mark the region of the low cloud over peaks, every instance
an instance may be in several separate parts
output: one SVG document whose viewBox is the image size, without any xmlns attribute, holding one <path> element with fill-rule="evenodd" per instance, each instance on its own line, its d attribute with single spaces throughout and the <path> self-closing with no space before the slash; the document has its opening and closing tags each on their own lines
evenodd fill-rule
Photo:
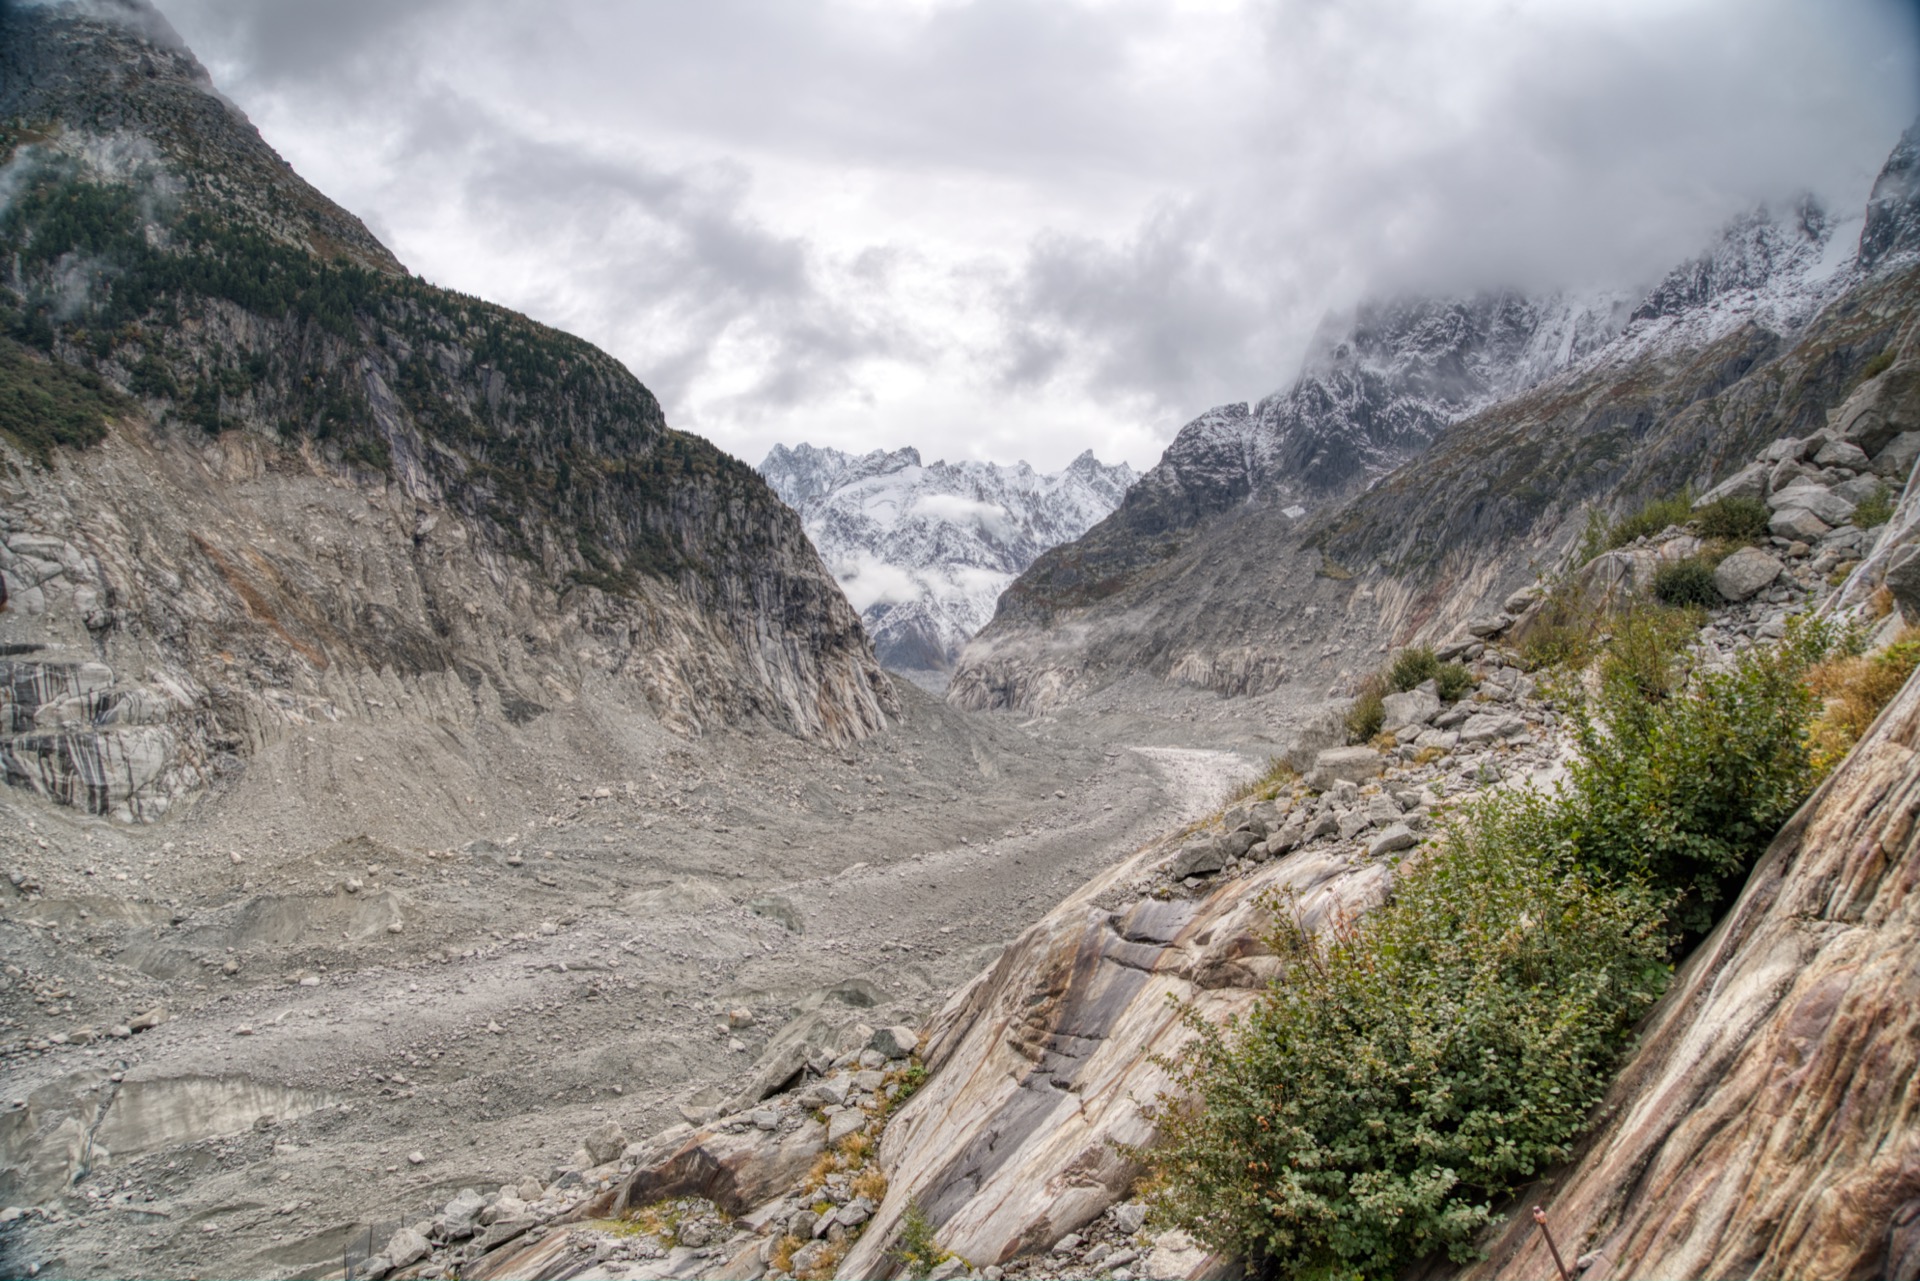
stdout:
<svg viewBox="0 0 1920 1281">
<path fill-rule="evenodd" d="M 1298 0 L 1277 4 L 1182 0 L 930 0 L 914 5 L 736 0 L 672 7 L 569 0 L 533 7 L 481 0 L 311 5 L 295 0 L 162 0 L 171 21 L 295 168 L 368 221 L 414 270 L 573 330 L 613 351 L 659 394 L 671 419 L 750 459 L 798 438 L 860 451 L 909 438 L 931 453 L 1062 465 L 1084 449 L 1147 466 L 1178 424 L 1207 405 L 1257 396 L 1287 381 L 1320 315 L 1372 291 L 1635 283 L 1655 277 L 1747 206 L 1811 189 L 1842 211 L 1859 205 L 1881 160 L 1920 105 L 1920 62 L 1912 6 L 1884 0 L 1695 0 L 1576 4 L 1498 0 Z"/>
</svg>

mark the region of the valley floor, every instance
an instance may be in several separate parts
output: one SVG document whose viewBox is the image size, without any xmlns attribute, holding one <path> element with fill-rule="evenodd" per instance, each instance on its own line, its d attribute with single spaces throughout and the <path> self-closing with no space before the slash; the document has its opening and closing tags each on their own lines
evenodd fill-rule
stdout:
<svg viewBox="0 0 1920 1281">
<path fill-rule="evenodd" d="M 774 734 L 725 733 L 689 743 L 603 707 L 552 712 L 503 742 L 459 742 L 452 730 L 342 722 L 290 735 L 189 811 L 148 829 L 77 818 L 17 791 L 0 794 L 0 965 L 0 1155 L 9 1171 L 0 1204 L 43 1208 L 0 1227 L 5 1275 L 288 1275 L 327 1271 L 468 1187 L 550 1174 L 608 1119 L 637 1139 L 716 1105 L 743 1086 L 771 1037 L 806 1033 L 835 1053 L 854 1024 L 916 1023 L 1059 899 L 1148 840 L 1215 808 L 1223 792 L 1281 748 L 1313 704 L 1298 690 L 1232 701 L 1161 686 L 1119 687 L 1071 713 L 1028 721 L 956 713 L 900 681 L 905 714 L 891 731 L 852 750 L 829 751 Z M 159 1010 L 164 1021 L 129 1035 L 137 1016 Z"/>
</svg>

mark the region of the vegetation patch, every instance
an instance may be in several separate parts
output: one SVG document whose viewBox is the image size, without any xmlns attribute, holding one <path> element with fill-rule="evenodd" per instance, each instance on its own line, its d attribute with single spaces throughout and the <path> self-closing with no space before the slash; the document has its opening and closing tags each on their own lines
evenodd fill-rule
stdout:
<svg viewBox="0 0 1920 1281">
<path fill-rule="evenodd" d="M 14 343 L 0 337 L 0 434 L 41 466 L 49 466 L 55 447 L 86 448 L 104 440 L 108 418 L 129 408 L 124 399 L 112 391 L 93 373 L 51 360 L 36 359 Z"/>
<path fill-rule="evenodd" d="M 1855 745 L 1920 664 L 1920 629 L 1904 628 L 1892 644 L 1875 654 L 1841 653 L 1810 669 L 1807 685 L 1822 702 L 1821 715 L 1808 732 L 1809 757 L 1816 774 L 1823 776 L 1832 770 Z"/>
<path fill-rule="evenodd" d="M 1769 534 L 1770 513 L 1765 504 L 1757 499 L 1742 497 L 1726 497 L 1707 505 L 1693 514 L 1693 519 L 1703 537 L 1730 542 L 1754 544 L 1764 542 Z"/>
<path fill-rule="evenodd" d="M 1894 495 L 1887 485 L 1883 484 L 1856 505 L 1852 523 L 1862 529 L 1876 528 L 1887 523 L 1891 518 L 1894 508 Z"/>
<path fill-rule="evenodd" d="M 1692 606 L 1707 607 L 1719 604 L 1722 600 L 1714 581 L 1714 568 L 1705 557 L 1695 556 L 1661 564 L 1655 572 L 1651 586 L 1652 595 L 1659 601 L 1670 606 Z"/>
<path fill-rule="evenodd" d="M 1291 902 L 1273 899 L 1272 947 L 1290 963 L 1245 1019 L 1217 1027 L 1186 1011 L 1196 1036 L 1162 1105 L 1162 1147 L 1145 1154 L 1160 1180 L 1162 1209 L 1212 1247 L 1246 1254 L 1260 1274 L 1325 1277 L 1388 1274 L 1470 1258 L 1495 1204 L 1570 1152 L 1629 1044 L 1632 1025 L 1664 988 L 1671 960 L 1711 926 L 1717 909 L 1819 777 L 1806 735 L 1819 704 L 1806 679 L 1837 641 L 1832 627 L 1796 622 L 1781 643 L 1744 650 L 1725 671 L 1687 671 L 1685 653 L 1698 613 L 1646 604 L 1608 620 L 1613 633 L 1589 683 L 1562 681 L 1560 692 L 1577 752 L 1553 793 L 1519 790 L 1488 795 L 1457 816 L 1439 843 L 1401 869 L 1388 904 L 1310 937 Z M 1918 644 L 1888 665 L 1920 659 Z"/>
</svg>

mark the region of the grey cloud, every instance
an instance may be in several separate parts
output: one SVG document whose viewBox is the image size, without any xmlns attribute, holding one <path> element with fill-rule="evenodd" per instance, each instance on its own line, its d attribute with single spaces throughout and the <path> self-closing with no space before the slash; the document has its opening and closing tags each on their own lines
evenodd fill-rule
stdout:
<svg viewBox="0 0 1920 1281">
<path fill-rule="evenodd" d="M 937 405 L 948 421 L 1045 421 L 1050 406 L 1096 404 L 1113 424 L 1176 424 L 1204 405 L 1260 394 L 1283 382 L 1321 315 L 1366 291 L 1633 282 L 1686 257 L 1741 209 L 1809 187 L 1837 204 L 1859 204 L 1879 160 L 1920 104 L 1920 63 L 1912 6 L 1892 0 L 1338 0 L 1259 0 L 1238 17 L 1164 0 L 956 0 L 924 6 L 833 0 L 709 0 L 696 4 L 491 0 L 171 0 L 169 12 L 230 93 L 315 158 L 367 149 L 367 164 L 341 168 L 368 223 L 404 240 L 456 213 L 474 256 L 543 264 L 449 282 L 511 280 L 510 303 L 583 333 L 627 359 L 681 420 L 763 450 L 789 412 L 863 423 L 873 445 L 898 443 L 897 404 Z M 955 193 L 956 213 L 915 202 L 918 189 Z M 1067 458 L 1099 437 L 1060 442 Z"/>
</svg>

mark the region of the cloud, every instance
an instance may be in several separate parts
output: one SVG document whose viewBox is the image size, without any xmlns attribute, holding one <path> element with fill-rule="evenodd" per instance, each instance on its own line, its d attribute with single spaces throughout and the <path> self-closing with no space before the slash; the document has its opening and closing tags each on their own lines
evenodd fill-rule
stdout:
<svg viewBox="0 0 1920 1281">
<path fill-rule="evenodd" d="M 955 494 L 930 493 L 917 496 L 910 509 L 909 515 L 923 517 L 929 520 L 956 523 L 972 522 L 996 537 L 1005 538 L 1010 536 L 1013 530 L 1012 520 L 1008 512 L 1000 505 Z"/>
<path fill-rule="evenodd" d="M 1260 395 L 1286 381 L 1319 317 L 1369 291 L 1634 282 L 1686 257 L 1743 208 L 1810 188 L 1837 205 L 1857 205 L 1896 135 L 1920 108 L 1920 59 L 1912 7 L 1892 0 L 724 0 L 687 5 L 481 0 L 169 0 L 168 16 L 276 147 L 429 278 L 521 308 L 608 347 L 660 395 L 671 419 L 750 459 L 802 438 L 859 452 L 910 443 L 936 455 L 1063 464 L 1084 449 L 1148 466 L 1177 425 L 1208 405 Z"/>
</svg>

